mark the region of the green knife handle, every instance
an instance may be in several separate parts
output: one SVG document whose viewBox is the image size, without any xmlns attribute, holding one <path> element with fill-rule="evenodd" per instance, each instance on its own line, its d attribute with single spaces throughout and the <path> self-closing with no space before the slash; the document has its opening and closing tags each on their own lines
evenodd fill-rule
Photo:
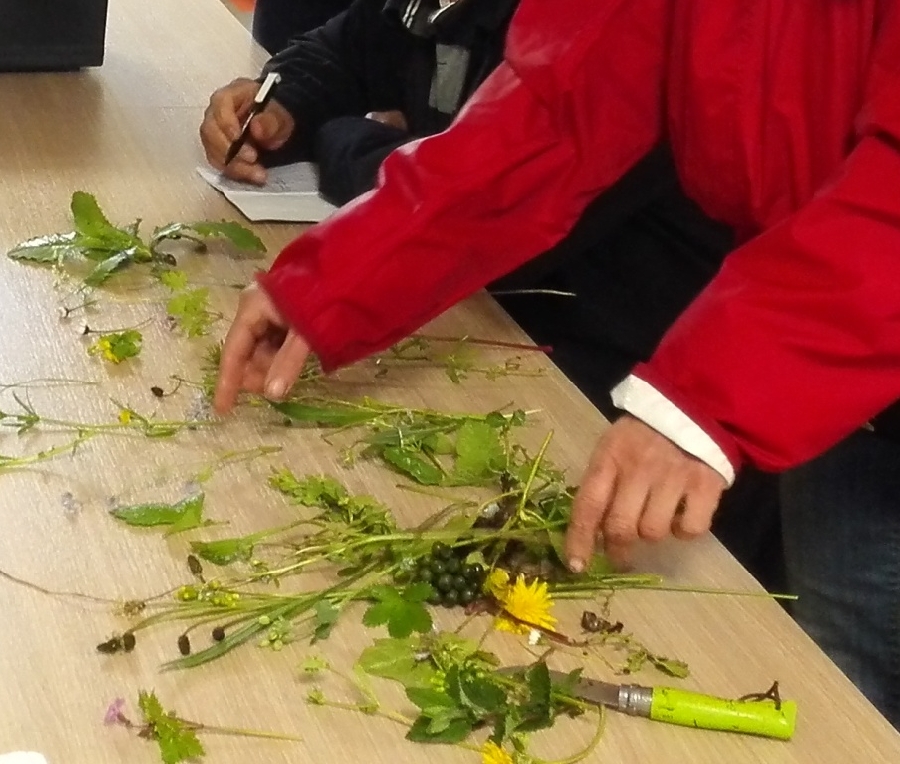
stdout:
<svg viewBox="0 0 900 764">
<path fill-rule="evenodd" d="M 679 725 L 714 730 L 730 731 L 787 740 L 793 736 L 796 719 L 796 703 L 792 701 L 782 701 L 779 708 L 773 700 L 729 700 L 672 688 L 658 687 L 653 688 L 649 715 L 651 719 Z"/>
</svg>

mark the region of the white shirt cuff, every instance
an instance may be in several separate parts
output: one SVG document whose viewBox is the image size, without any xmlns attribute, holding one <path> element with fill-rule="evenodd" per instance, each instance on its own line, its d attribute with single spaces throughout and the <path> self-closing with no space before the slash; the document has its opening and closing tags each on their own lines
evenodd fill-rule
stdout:
<svg viewBox="0 0 900 764">
<path fill-rule="evenodd" d="M 735 478 L 735 470 L 723 451 L 708 434 L 653 386 L 634 375 L 629 375 L 610 392 L 615 406 L 628 412 L 669 439 L 686 452 L 701 460 L 719 473 L 730 488 Z"/>
</svg>

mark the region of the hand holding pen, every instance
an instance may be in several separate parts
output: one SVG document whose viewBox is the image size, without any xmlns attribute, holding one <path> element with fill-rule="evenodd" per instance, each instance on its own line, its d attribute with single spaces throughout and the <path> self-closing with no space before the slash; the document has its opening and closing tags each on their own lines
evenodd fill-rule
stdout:
<svg viewBox="0 0 900 764">
<path fill-rule="evenodd" d="M 261 85 L 256 81 L 242 78 L 234 81 L 213 93 L 199 132 L 209 163 L 230 178 L 262 185 L 266 180 L 266 172 L 259 160 L 259 150 L 274 150 L 284 145 L 293 132 L 295 124 L 292 115 L 272 97 L 279 77 L 276 73 L 270 73 Z"/>
</svg>

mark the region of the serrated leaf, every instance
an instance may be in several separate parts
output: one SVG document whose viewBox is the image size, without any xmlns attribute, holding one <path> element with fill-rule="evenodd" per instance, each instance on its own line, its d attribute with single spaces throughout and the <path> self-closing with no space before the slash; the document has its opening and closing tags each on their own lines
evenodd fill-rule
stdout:
<svg viewBox="0 0 900 764">
<path fill-rule="evenodd" d="M 439 467 L 422 457 L 418 452 L 394 446 L 390 446 L 383 449 L 381 453 L 385 461 L 397 470 L 423 485 L 433 486 L 442 484 L 444 479 L 444 473 Z"/>
<path fill-rule="evenodd" d="M 546 728 L 552 724 L 553 718 L 551 703 L 551 694 L 552 684 L 546 662 L 538 661 L 529 668 L 525 675 L 525 679 L 529 694 L 528 698 L 522 709 L 525 718 L 517 727 L 517 732 L 529 732 Z"/>
<path fill-rule="evenodd" d="M 429 717 L 422 715 L 416 719 L 406 736 L 411 742 L 452 744 L 462 742 L 472 732 L 472 724 L 466 717 L 452 719 L 440 732 L 434 732 L 428 731 L 434 721 Z"/>
<path fill-rule="evenodd" d="M 396 681 L 408 689 L 412 687 L 430 687 L 436 672 L 429 662 L 416 660 L 416 653 L 418 649 L 418 639 L 379 639 L 362 651 L 356 665 L 367 674 Z"/>
<path fill-rule="evenodd" d="M 455 484 L 480 483 L 493 476 L 498 468 L 502 467 L 504 459 L 504 449 L 497 429 L 484 421 L 468 420 L 459 427 L 456 442 L 456 460 L 451 478 Z"/>
<path fill-rule="evenodd" d="M 118 231 L 106 217 L 93 194 L 81 191 L 75 191 L 72 196 L 70 206 L 76 230 L 83 235 L 94 238 L 102 238 L 108 235 L 113 231 Z"/>
<path fill-rule="evenodd" d="M 153 692 L 140 691 L 138 702 L 150 738 L 156 741 L 159 747 L 162 761 L 166 764 L 177 764 L 203 756 L 205 751 L 195 732 L 175 717 L 174 712 L 168 714 L 163 708 Z"/>
<path fill-rule="evenodd" d="M 452 707 L 456 706 L 455 701 L 444 691 L 431 687 L 406 687 L 406 694 L 410 701 L 427 715 L 430 710 L 443 707 Z"/>
<path fill-rule="evenodd" d="M 304 506 L 316 506 L 323 507 L 336 506 L 347 497 L 347 491 L 339 482 L 332 478 L 325 476 L 308 476 L 300 480 L 287 469 L 282 469 L 275 472 L 269 479 L 270 486 Z"/>
<path fill-rule="evenodd" d="M 127 330 L 123 332 L 103 334 L 88 347 L 88 355 L 100 355 L 106 360 L 116 364 L 139 355 L 142 349 L 143 335 L 137 330 Z"/>
<path fill-rule="evenodd" d="M 446 679 L 449 696 L 461 706 L 470 709 L 476 716 L 480 718 L 490 715 L 504 707 L 507 702 L 506 694 L 503 689 L 491 682 L 489 678 L 472 676 L 461 672 L 455 665 L 447 673 Z"/>
<path fill-rule="evenodd" d="M 369 594 L 376 602 L 368 607 L 363 617 L 363 624 L 370 627 L 386 625 L 391 636 L 400 639 L 408 637 L 414 632 L 428 632 L 433 624 L 432 617 L 422 603 L 432 592 L 431 585 L 423 583 L 418 583 L 406 588 L 402 596 L 395 588 L 387 586 L 373 587 Z"/>
<path fill-rule="evenodd" d="M 237 248 L 247 251 L 266 252 L 266 247 L 260 238 L 253 232 L 236 222 L 223 220 L 218 222 L 208 221 L 202 221 L 184 225 L 186 229 L 192 231 L 205 238 L 225 238 L 232 242 Z"/>
<path fill-rule="evenodd" d="M 63 234 L 55 234 L 33 238 L 20 243 L 7 253 L 10 259 L 44 263 L 62 263 L 66 258 L 81 256 L 82 248 L 79 243 L 79 236 L 77 231 Z"/>
<path fill-rule="evenodd" d="M 207 542 L 199 541 L 191 541 L 191 550 L 203 560 L 219 566 L 225 566 L 237 561 L 245 561 L 250 559 L 254 550 L 254 537 L 244 537 L 225 539 Z"/>
</svg>

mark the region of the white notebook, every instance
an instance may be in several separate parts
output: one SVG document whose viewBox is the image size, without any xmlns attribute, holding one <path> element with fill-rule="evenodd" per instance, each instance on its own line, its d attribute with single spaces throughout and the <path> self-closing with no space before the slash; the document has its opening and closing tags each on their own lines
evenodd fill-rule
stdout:
<svg viewBox="0 0 900 764">
<path fill-rule="evenodd" d="M 338 209 L 319 194 L 316 167 L 313 163 L 301 162 L 267 169 L 268 176 L 266 185 L 258 186 L 229 179 L 210 167 L 198 167 L 197 172 L 205 181 L 218 190 L 251 221 L 306 222 L 319 222 Z"/>
</svg>

